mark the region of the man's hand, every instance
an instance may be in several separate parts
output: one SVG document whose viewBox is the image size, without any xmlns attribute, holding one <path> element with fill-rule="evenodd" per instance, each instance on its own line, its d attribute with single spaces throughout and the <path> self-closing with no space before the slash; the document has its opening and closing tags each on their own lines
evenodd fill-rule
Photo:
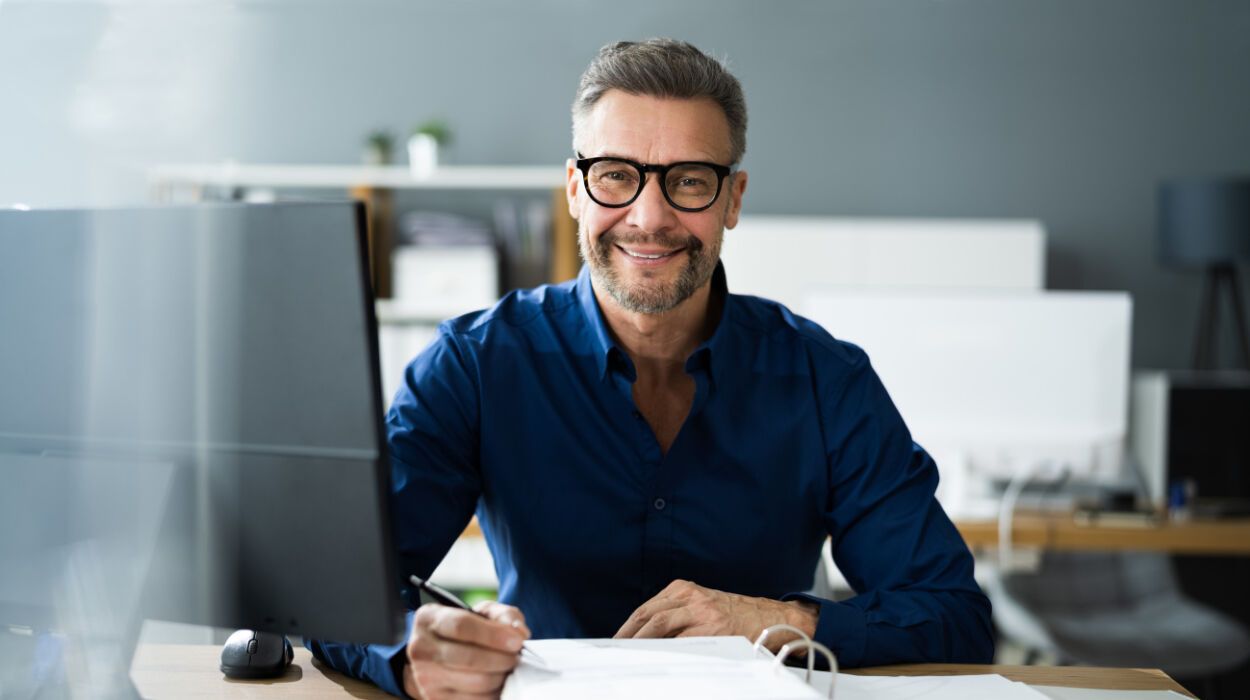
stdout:
<svg viewBox="0 0 1250 700">
<path fill-rule="evenodd" d="M 817 606 L 805 601 L 780 602 L 775 600 L 738 595 L 705 588 L 685 580 L 675 580 L 662 591 L 637 609 L 617 632 L 615 638 L 644 638 L 700 636 L 740 635 L 754 641 L 763 630 L 775 624 L 789 624 L 802 630 L 810 636 L 814 634 L 819 613 Z M 796 637 L 792 634 L 769 635 L 765 645 L 773 652 Z"/>
<path fill-rule="evenodd" d="M 419 607 L 406 650 L 407 663 L 403 675 L 403 690 L 415 700 L 472 699 L 498 699 L 506 677 L 518 663 L 522 642 L 530 636 L 521 611 L 514 607 L 491 601 L 475 605 L 475 610 L 486 615 L 488 619 L 464 610 L 432 603 Z"/>
</svg>

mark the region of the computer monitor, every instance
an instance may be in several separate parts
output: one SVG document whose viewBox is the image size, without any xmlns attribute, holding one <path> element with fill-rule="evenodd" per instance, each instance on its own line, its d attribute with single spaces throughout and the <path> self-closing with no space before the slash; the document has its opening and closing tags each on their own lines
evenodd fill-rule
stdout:
<svg viewBox="0 0 1250 700">
<path fill-rule="evenodd" d="M 358 642 L 394 642 L 403 635 L 400 573 L 395 570 L 387 505 L 389 475 L 381 410 L 376 324 L 367 270 L 363 212 L 356 203 L 219 204 L 125 209 L 0 211 L 0 508 L 0 633 L 36 639 L 47 633 L 94 659 L 111 652 L 129 658 L 141 618 L 256 629 Z M 32 670 L 8 663 L 9 683 Z M 26 643 L 7 639 L 0 653 Z M 37 666 L 49 659 L 32 651 Z"/>
</svg>

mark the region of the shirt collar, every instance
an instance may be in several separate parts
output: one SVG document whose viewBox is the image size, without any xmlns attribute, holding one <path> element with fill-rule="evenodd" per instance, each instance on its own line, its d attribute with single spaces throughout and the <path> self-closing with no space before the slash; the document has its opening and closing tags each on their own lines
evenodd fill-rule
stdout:
<svg viewBox="0 0 1250 700">
<path fill-rule="evenodd" d="M 614 341 L 607 326 L 593 289 L 589 266 L 583 265 L 576 281 L 576 295 L 591 334 L 597 367 L 601 381 L 615 364 L 622 369 L 632 382 L 637 378 L 633 366 L 625 352 Z M 713 335 L 699 346 L 686 360 L 685 368 L 688 373 L 700 369 L 706 369 L 714 384 L 718 380 L 726 355 L 733 300 L 728 292 L 726 275 L 722 263 L 718 261 L 711 282 L 711 299 L 721 301 L 721 316 Z"/>
<path fill-rule="evenodd" d="M 576 282 L 576 295 L 584 317 L 590 330 L 594 352 L 600 379 L 605 378 L 614 356 L 624 354 L 612 338 L 607 327 L 593 289 L 589 265 L 583 264 Z"/>
<path fill-rule="evenodd" d="M 700 345 L 687 360 L 685 368 L 688 374 L 698 368 L 706 369 L 714 389 L 720 379 L 725 367 L 728 363 L 731 350 L 731 342 L 728 338 L 732 334 L 731 325 L 735 303 L 734 298 L 728 292 L 726 273 L 722 262 L 718 261 L 712 277 L 710 297 L 715 304 L 718 300 L 721 305 L 720 317 L 712 336 Z"/>
</svg>

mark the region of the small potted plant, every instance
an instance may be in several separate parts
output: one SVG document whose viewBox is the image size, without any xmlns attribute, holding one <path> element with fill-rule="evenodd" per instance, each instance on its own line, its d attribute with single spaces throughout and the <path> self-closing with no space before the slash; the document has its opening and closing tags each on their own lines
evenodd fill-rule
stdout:
<svg viewBox="0 0 1250 700">
<path fill-rule="evenodd" d="M 435 119 L 422 122 L 414 127 L 408 141 L 409 164 L 414 176 L 421 178 L 428 177 L 437 168 L 439 147 L 448 144 L 451 139 L 450 129 L 444 121 Z"/>
<path fill-rule="evenodd" d="M 382 129 L 378 129 L 369 133 L 366 138 L 363 159 L 367 165 L 386 165 L 391 162 L 394 143 L 393 135 L 389 131 Z"/>
</svg>

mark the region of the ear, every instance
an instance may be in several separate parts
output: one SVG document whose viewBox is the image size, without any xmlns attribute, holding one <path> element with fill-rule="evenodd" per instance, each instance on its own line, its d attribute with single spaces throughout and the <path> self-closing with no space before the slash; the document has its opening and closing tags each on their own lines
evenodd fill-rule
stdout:
<svg viewBox="0 0 1250 700">
<path fill-rule="evenodd" d="M 729 200 L 725 217 L 725 229 L 732 229 L 737 225 L 748 180 L 748 173 L 744 171 L 739 171 L 730 176 Z"/>
<path fill-rule="evenodd" d="M 580 170 L 577 169 L 575 160 L 570 158 L 566 160 L 566 184 L 565 191 L 569 214 L 575 220 L 579 218 L 580 208 L 578 205 L 578 195 L 580 191 L 582 183 Z"/>
</svg>

